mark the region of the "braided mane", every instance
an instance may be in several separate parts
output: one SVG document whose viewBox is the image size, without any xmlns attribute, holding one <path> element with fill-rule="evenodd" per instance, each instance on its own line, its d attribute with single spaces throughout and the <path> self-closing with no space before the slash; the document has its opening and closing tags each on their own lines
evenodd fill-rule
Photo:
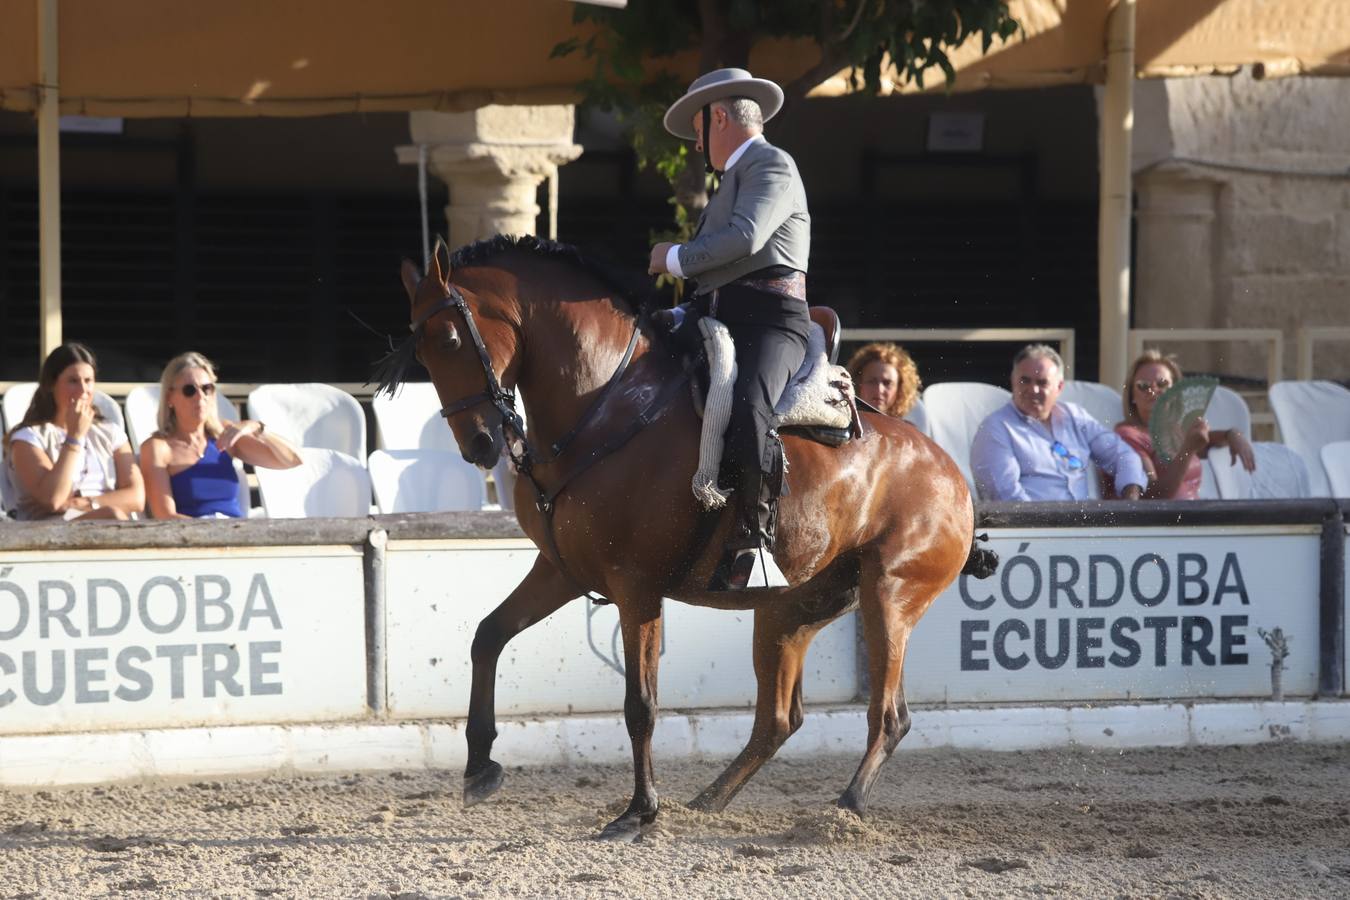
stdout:
<svg viewBox="0 0 1350 900">
<path fill-rule="evenodd" d="M 489 264 L 499 256 L 513 251 L 526 253 L 539 258 L 565 262 L 596 278 L 613 292 L 612 299 L 637 318 L 645 334 L 651 339 L 653 335 L 647 324 L 649 312 L 661 305 L 649 276 L 642 277 L 582 253 L 576 246 L 529 235 L 516 236 L 501 234 L 468 244 L 454 251 L 450 258 L 450 271 Z M 392 397 L 398 388 L 417 365 L 415 358 L 417 335 L 409 335 L 396 345 L 390 340 L 390 350 L 376 363 L 372 379 L 379 384 L 375 394 L 384 393 Z"/>
</svg>

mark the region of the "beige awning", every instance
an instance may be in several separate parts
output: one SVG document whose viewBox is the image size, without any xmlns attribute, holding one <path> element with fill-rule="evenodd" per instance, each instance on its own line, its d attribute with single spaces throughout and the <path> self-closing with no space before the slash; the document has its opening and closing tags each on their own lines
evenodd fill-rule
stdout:
<svg viewBox="0 0 1350 900">
<path fill-rule="evenodd" d="M 315 115 L 359 111 L 462 110 L 490 103 L 543 103 L 575 100 L 574 86 L 592 72 L 582 54 L 549 60 L 549 49 L 569 36 L 589 37 L 572 24 L 573 3 L 556 0 L 235 0 L 59 0 L 60 92 L 63 113 L 136 117 Z M 1245 65 L 1259 66 L 1265 75 L 1350 74 L 1350 0 L 1138 0 L 1137 71 L 1146 77 L 1223 72 Z M 953 53 L 960 89 L 1023 87 L 1103 81 L 1106 23 L 1112 0 L 1010 0 L 1023 33 L 984 56 L 973 40 Z M 37 107 L 36 0 L 0 0 L 0 109 L 31 111 Z M 807 42 L 760 44 L 750 63 L 757 73 L 788 83 L 816 61 L 819 52 Z M 687 81 L 696 75 L 697 55 L 692 52 L 662 65 Z M 843 72 L 813 92 L 820 97 L 850 92 Z M 926 83 L 929 90 L 944 90 L 941 73 L 934 71 Z"/>
<path fill-rule="evenodd" d="M 550 50 L 563 39 L 591 35 L 571 23 L 575 4 L 561 0 L 227 0 L 59 0 L 60 108 L 66 114 L 137 117 L 232 116 L 293 116 L 422 109 L 460 111 L 492 103 L 544 103 L 576 101 L 575 86 L 593 73 L 593 64 L 580 53 L 550 60 Z M 37 3 L 33 0 L 0 0 L 0 109 L 32 111 L 37 108 Z M 814 50 L 804 43 L 769 43 L 757 49 L 750 63 L 768 77 L 791 81 L 815 61 Z M 697 76 L 698 55 L 693 51 L 659 65 L 687 81 Z"/>
<path fill-rule="evenodd" d="M 1232 72 L 1243 66 L 1254 66 L 1263 76 L 1306 75 L 1350 75 L 1350 0 L 1138 0 L 1135 53 L 1137 74 L 1143 77 L 1164 77 Z M 1105 69 L 1107 17 L 1114 3 L 1109 0 L 1010 0 L 1011 13 L 1023 26 L 1022 33 L 983 56 L 977 43 L 971 42 L 951 54 L 958 73 L 956 89 L 1015 88 L 1103 82 Z M 833 96 L 851 92 L 846 71 L 817 88 L 812 96 Z M 911 92 L 918 89 L 912 84 L 900 85 L 894 69 L 884 84 L 886 92 Z M 946 90 L 941 72 L 933 71 L 924 81 L 928 91 Z"/>
</svg>

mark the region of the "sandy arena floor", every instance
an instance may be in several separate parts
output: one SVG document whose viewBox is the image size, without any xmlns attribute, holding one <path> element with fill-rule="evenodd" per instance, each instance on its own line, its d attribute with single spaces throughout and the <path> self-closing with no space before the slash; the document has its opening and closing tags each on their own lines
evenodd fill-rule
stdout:
<svg viewBox="0 0 1350 900">
<path fill-rule="evenodd" d="M 724 815 L 698 815 L 681 806 L 721 770 L 717 763 L 658 764 L 665 806 L 660 821 L 637 845 L 613 846 L 586 839 L 624 805 L 631 782 L 626 766 L 509 770 L 504 789 L 492 802 L 466 811 L 459 806 L 458 773 L 415 773 L 42 791 L 0 795 L 0 897 L 186 896 L 215 897 L 876 897 L 930 896 L 1201 897 L 1350 897 L 1350 746 L 1281 743 L 1256 747 L 1103 753 L 1082 750 L 1009 754 L 902 750 L 885 769 L 871 816 L 862 822 L 831 806 L 857 761 L 848 757 L 769 763 Z"/>
</svg>

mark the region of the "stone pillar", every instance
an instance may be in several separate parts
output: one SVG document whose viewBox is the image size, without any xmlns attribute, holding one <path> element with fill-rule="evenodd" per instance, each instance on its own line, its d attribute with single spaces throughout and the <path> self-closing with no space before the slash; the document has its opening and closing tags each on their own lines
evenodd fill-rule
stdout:
<svg viewBox="0 0 1350 900">
<path fill-rule="evenodd" d="M 1184 169 L 1164 166 L 1135 175 L 1136 208 L 1135 328 L 1206 328 L 1221 325 L 1218 305 L 1222 287 L 1219 261 L 1218 206 L 1221 183 Z M 1189 344 L 1182 362 L 1189 368 L 1210 369 L 1214 362 L 1214 352 Z"/>
<path fill-rule="evenodd" d="M 499 233 L 534 234 L 540 209 L 536 201 L 539 184 L 557 173 L 558 166 L 579 157 L 583 147 L 573 143 L 574 107 L 565 105 L 548 106 L 488 106 L 464 113 L 414 112 L 409 115 L 412 145 L 397 148 L 400 163 L 417 165 L 419 144 L 428 147 L 428 169 L 449 185 L 449 203 L 444 211 L 449 228 L 447 242 L 453 248 Z"/>
</svg>

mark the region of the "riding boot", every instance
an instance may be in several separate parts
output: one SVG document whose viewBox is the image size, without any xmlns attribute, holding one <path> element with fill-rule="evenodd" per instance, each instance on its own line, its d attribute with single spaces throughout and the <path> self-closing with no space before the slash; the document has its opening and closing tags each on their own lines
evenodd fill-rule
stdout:
<svg viewBox="0 0 1350 900">
<path fill-rule="evenodd" d="M 724 553 L 709 584 L 709 591 L 732 591 L 789 587 L 789 583 L 775 562 L 773 554 L 776 518 L 776 500 L 769 478 L 757 471 L 743 474 L 735 493 L 738 517 L 737 527 L 725 547 Z"/>
</svg>

